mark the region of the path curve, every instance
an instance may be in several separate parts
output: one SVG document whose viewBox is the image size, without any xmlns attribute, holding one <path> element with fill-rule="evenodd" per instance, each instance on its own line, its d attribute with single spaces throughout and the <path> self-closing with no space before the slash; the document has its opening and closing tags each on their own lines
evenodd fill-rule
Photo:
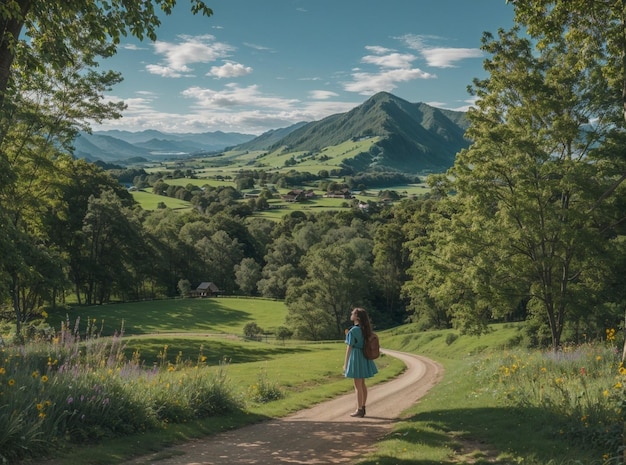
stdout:
<svg viewBox="0 0 626 465">
<path fill-rule="evenodd" d="M 271 420 L 174 446 L 154 454 L 128 461 L 125 465 L 196 465 L 281 463 L 298 464 L 332 464 L 349 463 L 373 450 L 376 442 L 389 432 L 393 423 L 401 417 L 402 412 L 411 406 L 441 379 L 443 372 L 441 365 L 427 358 L 412 354 L 388 350 L 382 350 L 386 354 L 402 360 L 406 366 L 406 370 L 396 378 L 369 388 L 366 418 L 353 419 L 348 415 L 355 409 L 353 392 L 279 419 Z"/>
</svg>

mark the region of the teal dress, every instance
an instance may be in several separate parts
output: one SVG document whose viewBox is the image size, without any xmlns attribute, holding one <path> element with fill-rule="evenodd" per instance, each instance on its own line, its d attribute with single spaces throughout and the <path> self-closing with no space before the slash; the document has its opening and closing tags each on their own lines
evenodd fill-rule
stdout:
<svg viewBox="0 0 626 465">
<path fill-rule="evenodd" d="M 347 332 L 345 343 L 351 346 L 352 348 L 346 368 L 345 375 L 348 378 L 369 378 L 374 376 L 378 371 L 374 361 L 368 359 L 363 355 L 364 340 L 361 328 L 357 325 L 355 325 Z"/>
</svg>

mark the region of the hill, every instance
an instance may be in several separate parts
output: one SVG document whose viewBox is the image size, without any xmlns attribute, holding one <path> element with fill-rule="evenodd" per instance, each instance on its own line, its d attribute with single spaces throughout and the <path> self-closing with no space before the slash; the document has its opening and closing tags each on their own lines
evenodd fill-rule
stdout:
<svg viewBox="0 0 626 465">
<path fill-rule="evenodd" d="M 91 134 L 82 132 L 75 141 L 75 153 L 77 157 L 95 160 L 122 162 L 128 162 L 129 158 L 140 157 L 150 160 L 162 160 L 166 158 L 182 157 L 205 152 L 219 152 L 230 146 L 244 143 L 254 138 L 253 134 L 225 133 L 220 131 L 201 133 L 164 133 L 154 130 L 135 132 L 116 130 L 95 132 Z"/>
<path fill-rule="evenodd" d="M 468 124 L 465 113 L 435 108 L 423 103 L 410 103 L 387 92 L 382 92 L 375 95 L 359 106 L 346 113 L 333 115 L 316 122 L 306 124 L 294 130 L 278 141 L 265 148 L 270 152 L 278 151 L 289 152 L 319 152 L 325 147 L 338 145 L 346 141 L 375 137 L 379 139 L 365 151 L 342 163 L 358 172 L 373 170 L 398 170 L 406 172 L 441 171 L 451 167 L 458 151 L 469 146 L 469 141 L 463 137 Z"/>
<path fill-rule="evenodd" d="M 469 124 L 465 113 L 436 108 L 423 103 L 411 103 L 386 92 L 380 92 L 348 112 L 329 116 L 319 121 L 298 123 L 288 127 L 269 131 L 257 137 L 245 134 L 216 132 L 204 133 L 168 134 L 153 130 L 139 132 L 119 131 L 107 131 L 81 135 L 75 142 L 77 156 L 90 159 L 121 163 L 140 157 L 150 161 L 163 161 L 168 159 L 215 156 L 228 151 L 230 155 L 220 159 L 222 166 L 228 158 L 228 163 L 249 166 L 255 158 L 267 157 L 264 161 L 266 166 L 278 167 L 308 157 L 322 163 L 333 155 L 338 163 L 328 163 L 329 168 L 343 168 L 352 174 L 373 171 L 399 171 L 405 173 L 441 172 L 451 167 L 458 152 L 470 145 L 464 134 Z M 331 147 L 341 149 L 341 153 L 334 153 Z"/>
</svg>

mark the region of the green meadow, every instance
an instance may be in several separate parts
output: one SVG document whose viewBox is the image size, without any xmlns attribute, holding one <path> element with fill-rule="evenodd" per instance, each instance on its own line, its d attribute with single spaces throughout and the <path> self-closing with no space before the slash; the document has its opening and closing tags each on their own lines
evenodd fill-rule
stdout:
<svg viewBox="0 0 626 465">
<path fill-rule="evenodd" d="M 13 406 L 22 405 L 19 423 L 0 407 L 0 453 L 8 457 L 9 445 L 20 444 L 16 457 L 58 456 L 64 465 L 117 464 L 132 456 L 264 419 L 279 417 L 352 390 L 351 384 L 339 373 L 344 351 L 343 341 L 309 342 L 293 340 L 280 341 L 268 334 L 286 323 L 286 308 L 282 302 L 257 299 L 218 298 L 214 299 L 182 299 L 76 308 L 68 314 L 48 317 L 51 325 L 66 327 L 50 342 L 33 343 L 18 351 L 3 346 L 0 364 L 0 392 Z M 453 330 L 419 331 L 411 324 L 379 332 L 383 347 L 424 355 L 441 362 L 446 369 L 443 380 L 407 412 L 369 456 L 361 458 L 360 464 L 505 464 L 520 463 L 538 465 L 573 464 L 618 464 L 623 424 L 621 409 L 626 373 L 620 363 L 615 331 L 608 331 L 604 342 L 564 348 L 561 354 L 523 349 L 524 329 L 523 324 L 497 324 L 485 336 L 464 336 Z M 103 435 L 105 425 L 82 426 L 86 441 L 40 440 L 53 432 L 45 429 L 29 439 L 34 424 L 44 427 L 46 415 L 52 416 L 68 398 L 61 374 L 50 369 L 50 364 L 61 363 L 64 333 L 78 335 L 80 359 L 67 382 L 75 396 L 82 376 L 97 377 L 104 388 L 128 389 L 134 409 L 159 399 L 159 414 L 167 418 L 167 428 L 160 427 L 161 417 L 151 418 L 151 428 L 140 432 Z M 381 382 L 402 373 L 402 363 L 385 355 L 377 361 L 381 373 L 374 381 Z M 259 341 L 245 340 L 242 327 L 253 320 L 268 333 Z M 199 404 L 198 392 L 222 399 L 220 408 Z M 116 420 L 123 410 L 97 416 L 103 422 Z M 146 385 L 142 372 L 152 372 L 150 385 Z M 113 353 L 118 365 L 110 366 Z M 166 392 L 176 397 L 170 404 Z M 66 418 L 60 417 L 71 426 L 78 427 Z M 145 414 L 137 410 L 132 418 Z"/>
</svg>

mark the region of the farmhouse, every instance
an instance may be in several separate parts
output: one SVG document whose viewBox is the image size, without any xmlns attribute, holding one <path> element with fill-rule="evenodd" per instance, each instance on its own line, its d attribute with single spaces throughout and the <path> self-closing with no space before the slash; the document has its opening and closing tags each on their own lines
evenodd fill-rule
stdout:
<svg viewBox="0 0 626 465">
<path fill-rule="evenodd" d="M 196 289 L 191 291 L 191 297 L 209 297 L 218 296 L 221 292 L 217 286 L 212 282 L 201 282 Z"/>
<path fill-rule="evenodd" d="M 283 195 L 281 197 L 284 201 L 289 202 L 299 202 L 312 199 L 316 197 L 316 195 L 312 189 L 306 190 L 298 189 L 294 189 Z"/>
<path fill-rule="evenodd" d="M 325 197 L 330 198 L 335 198 L 352 199 L 353 195 L 351 191 L 347 188 L 343 188 L 343 189 L 336 191 L 330 191 L 325 194 Z"/>
</svg>

